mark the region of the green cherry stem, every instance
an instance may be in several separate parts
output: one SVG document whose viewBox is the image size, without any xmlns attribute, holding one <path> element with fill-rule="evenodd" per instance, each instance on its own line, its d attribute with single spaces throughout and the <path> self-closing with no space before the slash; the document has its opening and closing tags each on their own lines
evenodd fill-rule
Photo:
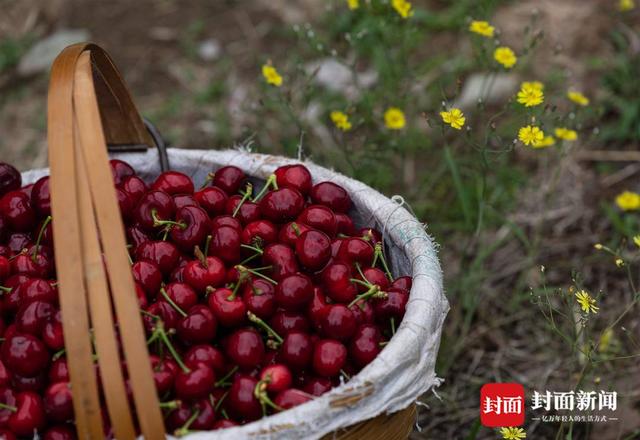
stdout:
<svg viewBox="0 0 640 440">
<path fill-rule="evenodd" d="M 215 173 L 208 173 L 201 187 L 200 188 L 201 190 L 208 186 L 208 184 L 212 182 L 215 175 Z"/>
<path fill-rule="evenodd" d="M 0 286 L 0 291 L 2 291 L 4 293 L 10 293 L 12 290 L 13 289 L 8 287 L 2 286 Z"/>
<path fill-rule="evenodd" d="M 299 226 L 298 227 L 297 223 L 293 222 L 292 224 L 291 222 L 291 227 L 293 230 L 296 236 L 298 237 L 302 234 L 301 233 Z"/>
<path fill-rule="evenodd" d="M 200 414 L 200 410 L 196 409 L 189 419 L 186 422 L 182 427 L 176 430 L 174 434 L 179 437 L 186 435 L 190 432 L 189 428 L 193 423 L 199 416 Z"/>
<path fill-rule="evenodd" d="M 180 400 L 172 400 L 174 401 L 160 402 L 158 406 L 162 409 L 168 409 L 170 410 L 177 409 L 181 402 Z"/>
<path fill-rule="evenodd" d="M 206 254 L 205 254 L 201 251 L 200 247 L 196 245 L 194 249 L 194 255 L 200 262 L 203 266 L 203 267 L 208 268 L 208 262 L 207 264 Z"/>
<path fill-rule="evenodd" d="M 278 344 L 282 344 L 284 340 L 281 336 L 270 327 L 267 323 L 252 312 L 248 311 L 247 314 L 249 320 L 265 330 L 266 332 L 278 342 Z"/>
<path fill-rule="evenodd" d="M 387 297 L 386 293 L 380 290 L 379 286 L 375 285 L 371 285 L 367 291 L 359 295 L 350 303 L 349 303 L 348 307 L 351 307 L 361 300 L 366 300 L 370 298 L 378 298 L 382 299 Z"/>
<path fill-rule="evenodd" d="M 44 234 L 44 232 L 46 228 L 51 221 L 52 219 L 51 215 L 48 215 L 43 222 L 39 232 L 38 235 L 32 256 L 32 260 L 35 264 L 37 256 L 37 255 L 40 249 L 42 238 Z"/>
<path fill-rule="evenodd" d="M 247 200 L 251 198 L 253 187 L 251 183 L 247 183 L 246 190 L 244 193 L 242 198 L 234 210 L 231 216 L 235 218 L 241 207 Z"/>
<path fill-rule="evenodd" d="M 15 413 L 16 411 L 17 413 L 17 407 L 10 405 L 2 403 L 0 403 L 0 409 L 3 409 L 8 410 Z"/>
<path fill-rule="evenodd" d="M 263 254 L 263 250 L 261 248 L 252 246 L 251 245 L 241 244 L 240 247 L 242 247 L 242 248 L 254 251 L 256 254 L 261 255 Z"/>
<path fill-rule="evenodd" d="M 154 222 L 154 227 L 164 226 L 175 227 L 173 226 L 178 227 L 183 230 L 186 229 L 187 225 L 183 222 L 177 222 L 169 220 L 163 220 L 159 218 L 158 218 L 156 209 L 152 209 L 151 214 L 151 216 Z"/>
<path fill-rule="evenodd" d="M 395 335 L 396 331 L 395 318 L 391 316 L 390 321 L 392 333 L 392 335 Z"/>
<path fill-rule="evenodd" d="M 274 280 L 263 274 L 253 269 L 250 269 L 244 266 L 240 265 L 236 265 L 235 267 L 239 272 L 246 271 L 249 273 L 262 278 L 271 283 L 275 285 L 279 284 Z"/>
<path fill-rule="evenodd" d="M 237 296 L 238 291 L 241 285 L 246 281 L 249 276 L 249 272 L 245 270 L 238 270 L 239 272 L 239 278 L 237 282 L 235 284 L 232 294 L 227 297 L 227 301 L 234 301 Z"/>
<path fill-rule="evenodd" d="M 209 251 L 210 245 L 212 239 L 212 235 L 207 235 L 205 243 L 204 252 L 205 253 L 203 253 L 205 257 L 209 255 Z"/>
<path fill-rule="evenodd" d="M 256 196 L 254 199 L 254 203 L 258 201 L 266 194 L 270 187 L 274 187 L 272 188 L 276 190 L 278 189 L 278 187 L 275 174 L 271 174 L 266 181 L 265 184 L 261 190 Z"/>
<path fill-rule="evenodd" d="M 228 373 L 214 384 L 215 387 L 230 386 L 230 383 L 226 381 L 235 374 L 239 367 L 235 365 L 235 367 L 231 369 Z"/>
<path fill-rule="evenodd" d="M 187 317 L 187 313 L 178 306 L 169 296 L 166 291 L 164 287 L 160 288 L 160 292 L 163 297 L 182 317 Z"/>
<path fill-rule="evenodd" d="M 170 341 L 164 328 L 164 323 L 161 321 L 159 321 L 154 332 L 153 338 L 157 332 L 158 338 L 164 343 L 174 359 L 179 366 L 185 373 L 189 373 L 191 370 L 186 366 Z"/>
<path fill-rule="evenodd" d="M 374 248 L 374 260 L 376 260 L 376 256 L 377 256 L 382 264 L 382 265 L 387 276 L 390 281 L 393 281 L 393 277 L 390 271 L 385 258 L 384 253 L 382 249 L 382 243 L 377 243 Z"/>
<path fill-rule="evenodd" d="M 261 256 L 261 254 L 260 253 L 256 253 L 251 256 L 247 258 L 240 263 L 240 265 L 245 265 L 251 261 Z"/>
<path fill-rule="evenodd" d="M 228 395 L 228 391 L 227 391 L 220 397 L 216 403 L 215 408 L 215 409 L 216 414 L 219 410 L 223 402 L 227 396 Z M 225 415 L 225 419 L 226 417 L 228 420 L 228 416 Z M 224 414 L 224 409 L 223 412 Z"/>
<path fill-rule="evenodd" d="M 254 395 L 260 402 L 263 408 L 263 413 L 266 413 L 265 409 L 265 405 L 266 405 L 277 411 L 283 411 L 283 409 L 277 405 L 269 398 L 267 394 L 266 389 L 268 382 L 269 381 L 261 380 L 256 384 L 256 387 L 254 389 Z"/>
</svg>

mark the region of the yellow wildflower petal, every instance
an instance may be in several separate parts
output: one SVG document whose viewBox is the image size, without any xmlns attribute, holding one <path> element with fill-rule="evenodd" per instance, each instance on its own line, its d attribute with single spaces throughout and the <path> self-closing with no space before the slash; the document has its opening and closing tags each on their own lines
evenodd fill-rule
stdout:
<svg viewBox="0 0 640 440">
<path fill-rule="evenodd" d="M 555 129 L 555 136 L 560 139 L 568 141 L 573 141 L 577 140 L 577 132 L 573 130 L 562 127 Z"/>
<path fill-rule="evenodd" d="M 536 106 L 540 104 L 544 101 L 544 95 L 541 87 L 535 86 L 530 83 L 523 83 L 520 90 L 517 95 L 517 101 L 527 107 Z"/>
<path fill-rule="evenodd" d="M 640 248 L 640 234 L 633 236 L 633 241 L 636 245 L 637 246 Z"/>
<path fill-rule="evenodd" d="M 279 73 L 277 72 L 276 68 L 269 64 L 262 65 L 262 74 L 268 84 L 275 85 L 273 86 L 280 87 L 282 84 L 283 80 Z"/>
<path fill-rule="evenodd" d="M 414 12 L 412 9 L 412 5 L 409 1 L 405 0 L 392 0 L 391 5 L 402 18 L 406 19 L 413 16 Z"/>
<path fill-rule="evenodd" d="M 494 54 L 494 58 L 497 62 L 503 66 L 508 69 L 512 68 L 517 62 L 517 57 L 511 48 L 503 46 L 495 49 Z"/>
<path fill-rule="evenodd" d="M 615 201 L 619 208 L 624 211 L 629 211 L 636 210 L 640 209 L 640 194 L 634 192 L 628 191 L 624 191 L 616 197 Z"/>
<path fill-rule="evenodd" d="M 494 36 L 494 27 L 490 25 L 487 21 L 481 21 L 475 20 L 470 23 L 469 30 L 472 32 L 489 38 Z"/>
<path fill-rule="evenodd" d="M 456 108 L 452 108 L 452 109 L 448 111 L 444 111 L 440 112 L 441 117 L 443 121 L 447 124 L 449 124 L 452 128 L 460 130 L 464 126 L 466 119 L 463 113 L 460 109 Z"/>
<path fill-rule="evenodd" d="M 542 141 L 537 142 L 533 144 L 534 149 L 535 148 L 544 148 L 552 146 L 555 144 L 555 138 L 552 136 L 545 136 Z"/>
<path fill-rule="evenodd" d="M 330 117 L 336 127 L 343 131 L 348 131 L 353 127 L 349 120 L 347 114 L 340 111 L 333 111 L 330 113 Z"/>
<path fill-rule="evenodd" d="M 518 138 L 523 144 L 527 145 L 531 145 L 535 146 L 535 144 L 543 141 L 545 136 L 544 132 L 538 127 L 529 125 L 519 129 Z"/>
<path fill-rule="evenodd" d="M 581 291 L 575 293 L 576 299 L 581 308 L 583 312 L 587 314 L 591 313 L 596 314 L 600 308 L 595 305 L 596 301 L 589 293 L 584 290 L 579 290 Z"/>
<path fill-rule="evenodd" d="M 350 10 L 354 10 L 359 8 L 359 0 L 347 0 L 347 3 Z"/>
<path fill-rule="evenodd" d="M 537 89 L 541 91 L 544 91 L 544 85 L 542 82 L 538 81 L 526 81 L 521 84 L 522 89 L 523 88 L 530 88 Z"/>
<path fill-rule="evenodd" d="M 635 1 L 633 0 L 619 0 L 618 5 L 618 9 L 623 12 L 629 11 L 635 8 Z"/>
<path fill-rule="evenodd" d="M 577 104 L 581 106 L 586 106 L 588 105 L 590 101 L 589 100 L 585 95 L 580 92 L 574 91 L 568 91 L 567 94 L 568 99 Z"/>
<path fill-rule="evenodd" d="M 406 124 L 405 116 L 403 112 L 399 109 L 395 107 L 390 107 L 385 111 L 384 116 L 385 125 L 390 129 L 397 130 L 403 129 Z"/>
<path fill-rule="evenodd" d="M 513 427 L 504 427 L 500 429 L 500 433 L 504 440 L 521 440 L 526 438 L 526 433 L 523 428 Z"/>
</svg>

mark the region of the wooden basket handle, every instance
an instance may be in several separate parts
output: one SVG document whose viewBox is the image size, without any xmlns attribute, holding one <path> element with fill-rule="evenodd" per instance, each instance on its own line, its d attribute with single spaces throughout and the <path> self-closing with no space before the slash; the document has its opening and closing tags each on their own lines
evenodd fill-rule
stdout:
<svg viewBox="0 0 640 440">
<path fill-rule="evenodd" d="M 114 324 L 116 320 L 130 380 L 138 422 L 145 438 L 154 440 L 166 437 L 152 374 L 149 357 L 127 254 L 125 236 L 108 160 L 106 143 L 154 145 L 117 70 L 104 50 L 94 44 L 79 44 L 68 47 L 60 54 L 52 66 L 48 106 L 48 138 L 50 158 L 54 242 L 64 333 L 78 434 L 81 439 L 98 439 L 104 436 L 90 334 L 92 328 L 108 412 L 117 439 L 135 439 L 134 421 L 127 400 Z"/>
</svg>

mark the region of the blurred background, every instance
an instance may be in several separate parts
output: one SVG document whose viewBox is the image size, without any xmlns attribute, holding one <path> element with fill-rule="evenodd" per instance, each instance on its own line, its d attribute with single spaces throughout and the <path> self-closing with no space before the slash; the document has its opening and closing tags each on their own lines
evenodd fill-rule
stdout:
<svg viewBox="0 0 640 440">
<path fill-rule="evenodd" d="M 437 372 L 445 381 L 436 393 L 423 396 L 414 438 L 500 438 L 500 432 L 479 426 L 478 391 L 483 383 L 517 381 L 530 390 L 602 389 L 619 391 L 617 422 L 587 424 L 526 422 L 527 438 L 610 439 L 640 439 L 640 317 L 638 302 L 640 236 L 640 8 L 631 0 L 433 0 L 411 1 L 411 13 L 404 15 L 388 0 L 136 0 L 0 0 L 0 159 L 25 170 L 46 165 L 46 98 L 49 64 L 68 43 L 91 40 L 105 47 L 120 68 L 142 113 L 155 123 L 172 145 L 187 148 L 245 148 L 253 151 L 306 157 L 364 181 L 389 195 L 401 193 L 441 246 L 440 253 L 451 310 L 445 325 Z M 517 140 L 520 127 L 537 124 L 549 135 L 560 126 L 576 131 L 577 140 L 556 138 L 553 147 L 533 148 Z M 530 110 L 515 100 L 523 80 L 544 83 L 544 103 Z M 438 112 L 454 107 L 462 110 L 467 118 L 462 131 L 444 124 Z M 506 69 L 492 57 L 497 46 L 510 46 L 519 58 L 515 66 Z M 584 290 L 597 300 L 599 311 L 584 312 L 573 293 Z M 469 31 L 471 20 L 487 20 L 495 29 L 490 38 Z M 271 84 L 263 76 L 262 67 L 269 64 L 276 68 L 283 83 Z M 404 120 L 395 126 L 383 116 L 391 106 L 402 112 Z M 566 97 L 569 90 L 579 91 L 590 101 L 579 103 Z M 334 110 L 347 115 L 350 127 L 336 125 Z M 633 195 L 622 201 L 617 197 L 626 191 Z"/>
</svg>

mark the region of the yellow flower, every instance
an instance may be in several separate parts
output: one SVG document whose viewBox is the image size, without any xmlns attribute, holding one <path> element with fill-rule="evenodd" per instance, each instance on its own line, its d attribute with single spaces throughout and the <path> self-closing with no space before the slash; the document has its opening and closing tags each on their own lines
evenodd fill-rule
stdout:
<svg viewBox="0 0 640 440">
<path fill-rule="evenodd" d="M 529 125 L 519 129 L 518 136 L 519 140 L 526 145 L 531 145 L 535 146 L 535 144 L 543 141 L 545 136 L 544 132 L 538 127 Z"/>
<path fill-rule="evenodd" d="M 596 306 L 596 302 L 595 298 L 591 297 L 589 293 L 584 290 L 581 290 L 575 294 L 578 303 L 583 311 L 583 312 L 596 314 L 600 308 Z"/>
<path fill-rule="evenodd" d="M 405 0 L 392 0 L 391 5 L 401 17 L 405 19 L 413 16 L 414 12 L 412 9 L 412 5 L 409 1 Z"/>
<path fill-rule="evenodd" d="M 494 27 L 490 25 L 487 21 L 482 21 L 474 20 L 470 23 L 469 30 L 475 33 L 489 38 L 494 36 Z"/>
<path fill-rule="evenodd" d="M 463 113 L 460 109 L 456 108 L 452 108 L 452 109 L 448 111 L 444 111 L 440 112 L 441 117 L 443 121 L 447 124 L 449 124 L 452 128 L 460 130 L 464 125 L 466 119 Z"/>
<path fill-rule="evenodd" d="M 639 248 L 640 246 L 640 234 L 633 236 L 633 241 Z"/>
<path fill-rule="evenodd" d="M 594 244 L 594 248 L 597 250 L 601 250 L 603 249 L 603 245 L 599 243 L 595 243 L 597 244 Z"/>
<path fill-rule="evenodd" d="M 625 191 L 616 197 L 615 201 L 619 208 L 624 211 L 629 211 L 636 210 L 640 209 L 640 194 L 633 192 L 629 191 Z"/>
<path fill-rule="evenodd" d="M 605 331 L 601 336 L 599 340 L 598 349 L 599 352 L 606 352 L 610 345 L 613 338 L 613 332 L 612 328 L 609 328 L 605 330 Z"/>
<path fill-rule="evenodd" d="M 541 88 L 530 83 L 523 83 L 520 90 L 517 95 L 517 101 L 527 107 L 536 106 L 540 104 L 544 101 L 544 96 L 543 92 Z"/>
<path fill-rule="evenodd" d="M 397 130 L 404 128 L 406 124 L 405 117 L 404 113 L 399 109 L 395 107 L 389 107 L 384 114 L 385 125 L 390 129 Z"/>
<path fill-rule="evenodd" d="M 501 46 L 495 49 L 494 54 L 494 59 L 503 66 L 508 69 L 512 68 L 517 62 L 517 58 L 513 50 L 508 47 Z"/>
<path fill-rule="evenodd" d="M 354 10 L 359 8 L 359 0 L 347 0 L 348 6 L 350 10 Z"/>
<path fill-rule="evenodd" d="M 631 10 L 635 8 L 635 1 L 633 0 L 619 0 L 618 7 L 619 11 L 625 12 Z"/>
<path fill-rule="evenodd" d="M 574 91 L 568 91 L 567 94 L 568 99 L 577 104 L 581 106 L 586 106 L 588 105 L 590 101 L 589 100 L 585 95 L 580 92 Z"/>
<path fill-rule="evenodd" d="M 544 91 L 544 85 L 542 82 L 538 81 L 526 81 L 522 83 L 521 87 L 524 88 L 532 88 L 537 89 L 541 91 Z"/>
<path fill-rule="evenodd" d="M 520 440 L 526 438 L 526 433 L 523 428 L 513 427 L 504 427 L 500 429 L 500 433 L 504 440 Z"/>
<path fill-rule="evenodd" d="M 624 267 L 625 263 L 623 259 L 619 258 L 616 258 L 615 261 L 616 266 L 619 268 L 620 268 Z"/>
<path fill-rule="evenodd" d="M 349 120 L 347 114 L 340 111 L 333 111 L 329 114 L 331 119 L 337 128 L 341 129 L 343 131 L 348 131 L 353 127 Z"/>
<path fill-rule="evenodd" d="M 273 86 L 280 87 L 282 84 L 283 80 L 279 73 L 277 72 L 276 68 L 269 64 L 262 65 L 262 74 L 268 84 L 275 85 Z"/>
<path fill-rule="evenodd" d="M 573 130 L 561 127 L 555 129 L 555 136 L 560 139 L 568 141 L 575 141 L 577 138 L 577 132 Z"/>
<path fill-rule="evenodd" d="M 534 149 L 535 148 L 544 148 L 555 145 L 555 140 L 553 136 L 545 136 L 542 141 L 537 142 L 533 144 Z"/>
</svg>

